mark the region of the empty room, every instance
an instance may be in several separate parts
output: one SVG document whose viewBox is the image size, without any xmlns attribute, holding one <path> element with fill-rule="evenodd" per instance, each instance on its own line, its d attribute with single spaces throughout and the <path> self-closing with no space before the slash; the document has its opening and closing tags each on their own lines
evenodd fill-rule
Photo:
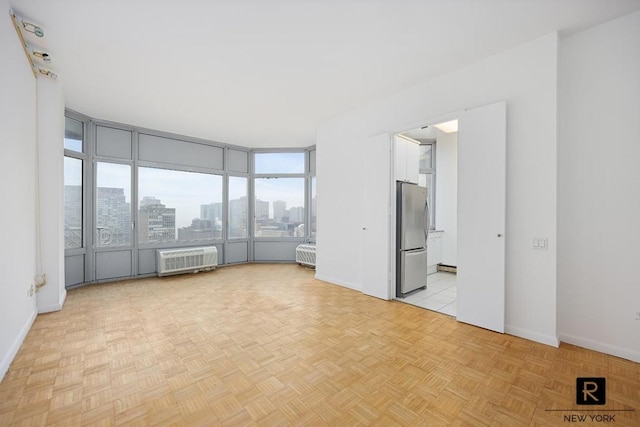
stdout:
<svg viewBox="0 0 640 427">
<path fill-rule="evenodd" d="M 638 425 L 640 421 L 640 280 L 636 271 L 640 230 L 640 0 L 292 1 L 0 0 L 0 163 L 3 231 L 0 252 L 0 425 L 256 426 L 563 425 L 567 423 Z"/>
</svg>

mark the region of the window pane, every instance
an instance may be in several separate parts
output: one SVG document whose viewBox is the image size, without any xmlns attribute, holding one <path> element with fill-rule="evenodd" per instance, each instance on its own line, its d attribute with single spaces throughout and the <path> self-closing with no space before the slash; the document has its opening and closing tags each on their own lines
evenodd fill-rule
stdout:
<svg viewBox="0 0 640 427">
<path fill-rule="evenodd" d="M 311 231 L 310 235 L 311 239 L 315 241 L 316 235 L 316 178 L 314 175 L 311 180 Z"/>
<path fill-rule="evenodd" d="M 244 177 L 239 177 L 229 176 L 229 207 L 229 239 L 248 238 L 248 200 L 247 196 L 248 178 Z"/>
<path fill-rule="evenodd" d="M 78 248 L 83 247 L 82 211 L 83 212 L 82 160 L 69 157 L 64 157 L 64 190 L 65 210 L 64 225 L 65 249 Z"/>
<path fill-rule="evenodd" d="M 301 174 L 305 172 L 305 164 L 304 160 L 305 156 L 303 152 L 298 153 L 255 153 L 255 174 L 276 174 L 299 173 Z"/>
<path fill-rule="evenodd" d="M 435 196 L 434 192 L 435 192 L 433 180 L 434 174 L 430 173 L 425 174 L 419 174 L 419 185 L 428 189 L 428 195 L 430 211 L 430 228 L 435 230 Z"/>
<path fill-rule="evenodd" d="M 304 237 L 304 178 L 255 178 L 255 237 Z"/>
<path fill-rule="evenodd" d="M 422 170 L 428 169 L 432 169 L 433 165 L 432 164 L 432 144 L 425 144 L 419 146 L 419 169 Z"/>
<path fill-rule="evenodd" d="M 64 148 L 67 149 L 79 152 L 83 152 L 83 123 L 77 120 L 65 117 L 65 131 Z"/>
<path fill-rule="evenodd" d="M 127 165 L 98 162 L 96 176 L 96 196 L 97 200 L 96 207 L 96 229 L 97 235 L 96 244 L 100 247 L 131 245 L 131 167 Z"/>
<path fill-rule="evenodd" d="M 223 210 L 222 195 L 222 176 L 210 174 L 152 168 L 139 167 L 138 171 L 139 217 L 139 235 L 140 243 L 210 240 L 222 238 L 222 214 Z"/>
</svg>

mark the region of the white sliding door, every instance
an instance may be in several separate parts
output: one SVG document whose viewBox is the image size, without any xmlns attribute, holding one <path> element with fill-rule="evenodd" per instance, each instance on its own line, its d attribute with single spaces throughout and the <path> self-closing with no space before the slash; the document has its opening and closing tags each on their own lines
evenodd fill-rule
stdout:
<svg viewBox="0 0 640 427">
<path fill-rule="evenodd" d="M 363 293 L 383 299 L 390 299 L 389 291 L 390 229 L 390 179 L 391 139 L 389 134 L 382 134 L 369 139 L 363 149 L 363 182 L 362 186 L 363 218 L 361 244 L 360 274 Z"/>
<path fill-rule="evenodd" d="M 505 321 L 505 249 L 506 181 L 506 105 L 503 101 L 497 103 L 465 111 L 459 118 L 458 153 L 458 249 L 457 290 L 457 320 L 503 333 Z"/>
</svg>

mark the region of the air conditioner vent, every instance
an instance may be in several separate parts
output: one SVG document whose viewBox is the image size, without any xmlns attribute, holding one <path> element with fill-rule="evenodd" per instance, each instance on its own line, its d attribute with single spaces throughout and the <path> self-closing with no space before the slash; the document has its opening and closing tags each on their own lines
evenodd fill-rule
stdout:
<svg viewBox="0 0 640 427">
<path fill-rule="evenodd" d="M 302 265 L 313 267 L 317 266 L 316 265 L 316 246 L 311 244 L 302 244 L 297 246 L 296 251 L 296 262 Z"/>
<path fill-rule="evenodd" d="M 166 249 L 157 251 L 158 276 L 164 276 L 189 272 L 207 271 L 215 268 L 218 264 L 217 248 L 214 246 L 209 247 L 188 248 L 180 249 Z"/>
</svg>

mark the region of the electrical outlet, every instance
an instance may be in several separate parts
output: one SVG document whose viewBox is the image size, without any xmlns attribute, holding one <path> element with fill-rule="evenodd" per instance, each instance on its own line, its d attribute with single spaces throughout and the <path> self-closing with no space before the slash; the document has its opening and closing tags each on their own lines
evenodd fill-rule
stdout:
<svg viewBox="0 0 640 427">
<path fill-rule="evenodd" d="M 638 312 L 635 312 L 635 320 L 640 320 L 640 311 L 636 311 Z"/>
</svg>

